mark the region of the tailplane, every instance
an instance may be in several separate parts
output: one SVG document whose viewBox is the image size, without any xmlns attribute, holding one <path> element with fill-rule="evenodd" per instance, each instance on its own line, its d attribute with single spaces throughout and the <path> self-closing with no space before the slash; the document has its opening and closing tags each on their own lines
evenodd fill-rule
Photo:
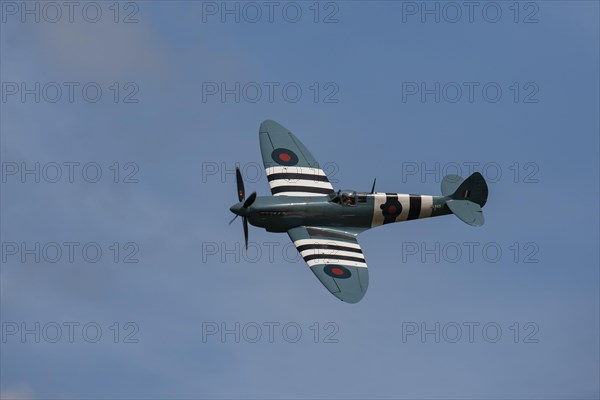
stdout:
<svg viewBox="0 0 600 400">
<path fill-rule="evenodd" d="M 468 224 L 474 226 L 480 226 L 484 224 L 484 220 L 482 208 L 487 202 L 488 194 L 488 189 L 486 181 L 479 172 L 475 172 L 465 180 L 456 175 L 449 175 L 444 178 L 441 185 L 442 194 L 450 198 L 445 202 L 449 208 L 459 219 Z"/>
</svg>

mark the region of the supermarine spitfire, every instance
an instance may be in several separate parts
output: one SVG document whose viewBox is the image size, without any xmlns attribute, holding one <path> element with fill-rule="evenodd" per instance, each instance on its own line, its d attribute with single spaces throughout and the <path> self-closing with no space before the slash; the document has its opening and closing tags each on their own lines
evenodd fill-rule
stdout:
<svg viewBox="0 0 600 400">
<path fill-rule="evenodd" d="M 306 147 L 288 129 L 271 120 L 266 120 L 261 124 L 259 132 L 261 153 L 272 196 L 257 196 L 255 191 L 246 199 L 243 181 L 238 168 L 236 172 L 239 203 L 229 208 L 236 216 L 242 216 L 246 246 L 248 242 L 248 223 L 271 232 L 286 232 L 307 264 L 320 281 L 331 293 L 344 302 L 355 303 L 361 300 L 366 292 L 369 282 L 366 262 L 356 236 L 367 229 L 390 223 L 453 214 L 469 225 L 479 226 L 484 223 L 482 208 L 487 201 L 488 189 L 483 176 L 477 171 L 466 179 L 456 175 L 446 175 L 441 184 L 442 196 L 374 192 L 375 182 L 370 193 L 347 190 L 335 191 L 324 172 Z"/>
</svg>

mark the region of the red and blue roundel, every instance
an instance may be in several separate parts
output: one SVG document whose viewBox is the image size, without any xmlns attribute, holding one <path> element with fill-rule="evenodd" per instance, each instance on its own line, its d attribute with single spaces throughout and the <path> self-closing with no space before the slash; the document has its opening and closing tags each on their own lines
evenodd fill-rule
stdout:
<svg viewBox="0 0 600 400">
<path fill-rule="evenodd" d="M 380 205 L 384 219 L 384 224 L 395 222 L 397 217 L 402 213 L 402 204 L 398 201 L 397 194 L 393 193 L 386 193 L 386 202 Z"/>
<path fill-rule="evenodd" d="M 324 272 L 328 275 L 334 278 L 338 278 L 343 279 L 349 278 L 351 276 L 351 272 L 345 267 L 340 265 L 330 264 L 331 265 L 326 265 L 324 268 Z"/>
<path fill-rule="evenodd" d="M 271 157 L 274 161 L 280 165 L 288 166 L 292 166 L 297 164 L 299 160 L 297 155 L 292 151 L 288 149 L 284 148 L 278 148 L 272 151 Z"/>
</svg>

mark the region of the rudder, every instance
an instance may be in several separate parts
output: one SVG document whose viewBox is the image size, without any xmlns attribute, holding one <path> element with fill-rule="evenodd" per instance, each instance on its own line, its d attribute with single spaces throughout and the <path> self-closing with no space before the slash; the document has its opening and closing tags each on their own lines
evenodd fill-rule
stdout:
<svg viewBox="0 0 600 400">
<path fill-rule="evenodd" d="M 479 172 L 475 172 L 462 182 L 450 197 L 454 200 L 467 200 L 477 204 L 482 208 L 486 204 L 488 196 L 488 186 L 483 176 Z"/>
</svg>

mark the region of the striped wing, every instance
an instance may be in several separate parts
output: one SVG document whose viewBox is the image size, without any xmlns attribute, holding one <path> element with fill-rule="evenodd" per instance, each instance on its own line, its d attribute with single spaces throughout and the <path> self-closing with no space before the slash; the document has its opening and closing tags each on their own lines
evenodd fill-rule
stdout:
<svg viewBox="0 0 600 400">
<path fill-rule="evenodd" d="M 326 175 L 306 147 L 287 129 L 276 122 L 267 119 L 261 124 L 259 134 L 261 151 L 264 165 L 270 188 L 273 195 L 298 196 L 322 196 L 333 192 L 334 190 Z"/>
<path fill-rule="evenodd" d="M 361 248 L 356 239 L 356 235 L 352 233 L 328 228 L 306 227 L 291 228 L 288 233 L 292 241 L 312 271 L 326 288 L 334 295 L 344 302 L 355 303 L 362 299 L 367 290 L 369 281 L 367 266 Z"/>
</svg>

